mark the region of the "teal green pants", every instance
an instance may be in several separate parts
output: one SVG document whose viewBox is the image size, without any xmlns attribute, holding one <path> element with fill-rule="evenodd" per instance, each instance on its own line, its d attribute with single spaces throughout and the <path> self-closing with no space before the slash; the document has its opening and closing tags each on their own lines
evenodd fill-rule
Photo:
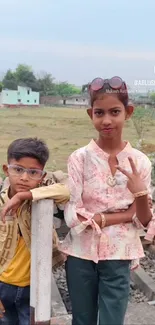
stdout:
<svg viewBox="0 0 155 325">
<path fill-rule="evenodd" d="M 130 261 L 115 260 L 101 261 L 97 264 L 92 261 L 76 258 L 77 257 L 68 256 L 66 263 L 66 271 L 68 288 L 72 306 L 72 325 L 97 325 L 97 320 L 99 316 L 99 325 L 123 325 L 125 315 L 127 307 L 130 287 Z"/>
</svg>

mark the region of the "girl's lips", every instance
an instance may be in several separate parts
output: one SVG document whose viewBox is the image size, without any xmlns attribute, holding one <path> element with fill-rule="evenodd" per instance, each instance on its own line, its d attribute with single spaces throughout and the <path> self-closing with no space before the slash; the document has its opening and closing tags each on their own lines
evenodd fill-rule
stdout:
<svg viewBox="0 0 155 325">
<path fill-rule="evenodd" d="M 101 131 L 106 132 L 110 132 L 114 129 L 112 128 L 105 128 Z"/>
</svg>

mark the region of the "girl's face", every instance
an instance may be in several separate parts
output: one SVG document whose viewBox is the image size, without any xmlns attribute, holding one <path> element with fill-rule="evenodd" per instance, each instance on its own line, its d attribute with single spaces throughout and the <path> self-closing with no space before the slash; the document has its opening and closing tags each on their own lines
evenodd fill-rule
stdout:
<svg viewBox="0 0 155 325">
<path fill-rule="evenodd" d="M 126 120 L 130 118 L 133 112 L 133 107 L 129 105 L 126 109 L 123 104 L 118 98 L 116 95 L 103 94 L 101 98 L 96 100 L 93 104 L 93 108 L 89 109 L 87 111 L 93 122 L 94 126 L 99 133 L 102 138 L 106 139 L 106 138 L 110 139 L 122 136 L 122 132 L 125 121 Z"/>
</svg>

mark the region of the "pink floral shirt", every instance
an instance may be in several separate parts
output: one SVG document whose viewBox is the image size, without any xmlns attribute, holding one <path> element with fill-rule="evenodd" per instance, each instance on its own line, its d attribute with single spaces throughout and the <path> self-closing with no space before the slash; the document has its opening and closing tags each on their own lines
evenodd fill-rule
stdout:
<svg viewBox="0 0 155 325">
<path fill-rule="evenodd" d="M 144 253 L 139 234 L 139 228 L 143 228 L 139 221 L 130 223 L 108 226 L 101 230 L 97 224 L 92 219 L 95 213 L 103 212 L 114 212 L 118 210 L 125 210 L 133 203 L 134 197 L 131 192 L 127 189 L 127 177 L 117 170 L 115 176 L 117 184 L 113 187 L 108 185 L 107 179 L 112 176 L 108 161 L 109 155 L 99 148 L 95 141 L 92 139 L 88 145 L 73 152 L 69 158 L 68 163 L 69 187 L 71 194 L 70 200 L 65 207 L 65 220 L 70 230 L 60 248 L 65 254 L 85 259 L 92 260 L 96 263 L 100 260 L 112 260 L 116 259 L 123 260 L 133 260 L 135 267 L 139 258 L 144 257 Z M 128 142 L 124 149 L 117 155 L 117 159 L 121 167 L 132 173 L 128 157 L 132 157 L 137 169 L 140 173 L 148 189 L 151 197 L 151 163 L 147 156 L 141 152 L 135 149 Z M 146 239 L 152 240 L 155 233 L 155 221 L 153 216 L 147 230 Z M 77 216 L 77 213 L 86 218 L 86 221 L 80 222 Z M 87 228 L 88 225 L 92 225 L 92 227 Z"/>
</svg>

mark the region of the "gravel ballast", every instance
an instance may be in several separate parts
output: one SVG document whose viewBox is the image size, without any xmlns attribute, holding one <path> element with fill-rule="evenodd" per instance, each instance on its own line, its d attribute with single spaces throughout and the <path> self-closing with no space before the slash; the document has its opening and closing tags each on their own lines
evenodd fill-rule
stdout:
<svg viewBox="0 0 155 325">
<path fill-rule="evenodd" d="M 147 272 L 150 277 L 154 280 L 155 280 L 155 258 L 149 251 L 145 250 L 145 256 L 142 260 L 141 258 L 140 264 L 142 268 L 143 268 L 145 272 Z"/>
</svg>

